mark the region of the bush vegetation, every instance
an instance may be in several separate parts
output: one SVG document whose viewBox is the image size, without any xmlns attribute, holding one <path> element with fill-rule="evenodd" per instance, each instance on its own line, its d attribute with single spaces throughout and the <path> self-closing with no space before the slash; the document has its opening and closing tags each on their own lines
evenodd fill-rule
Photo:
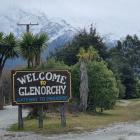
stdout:
<svg viewBox="0 0 140 140">
<path fill-rule="evenodd" d="M 22 57 L 27 61 L 27 68 L 32 69 L 42 70 L 57 69 L 67 69 L 71 72 L 72 78 L 72 95 L 73 97 L 72 102 L 76 102 L 83 112 L 88 110 L 96 112 L 99 108 L 102 113 L 104 110 L 113 108 L 117 99 L 125 99 L 140 98 L 140 78 L 139 74 L 140 70 L 140 58 L 139 60 L 140 52 L 140 40 L 136 35 L 132 36 L 128 35 L 122 40 L 118 40 L 114 47 L 107 49 L 107 45 L 105 43 L 103 38 L 97 33 L 96 29 L 91 26 L 89 31 L 85 29 L 78 32 L 72 40 L 52 54 L 51 58 L 41 61 L 41 53 L 47 45 L 46 42 L 48 39 L 47 35 L 43 33 L 39 35 L 34 35 L 31 33 L 25 33 L 20 40 L 16 39 L 13 34 L 5 36 L 0 32 L 0 57 L 1 73 L 2 73 L 6 60 L 17 56 Z M 4 77 L 3 81 L 3 85 L 4 95 L 7 100 L 11 99 L 6 96 L 10 96 L 8 89 L 10 83 L 8 77 Z M 2 88 L 0 88 L 1 93 L 0 97 L 2 97 Z M 27 48 L 30 46 L 29 51 Z M 7 49 L 8 53 L 5 53 Z M 1 80 L 1 74 L 0 77 Z"/>
</svg>

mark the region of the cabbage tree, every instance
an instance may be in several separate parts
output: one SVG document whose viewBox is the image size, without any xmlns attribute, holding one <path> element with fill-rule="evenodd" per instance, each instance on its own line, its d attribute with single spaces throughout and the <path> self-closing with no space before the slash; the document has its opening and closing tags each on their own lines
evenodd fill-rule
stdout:
<svg viewBox="0 0 140 140">
<path fill-rule="evenodd" d="M 15 36 L 11 33 L 7 35 L 4 35 L 1 31 L 0 36 L 0 109 L 3 109 L 3 99 L 2 84 L 2 74 L 5 64 L 8 59 L 11 59 L 15 57 L 18 57 L 18 52 L 17 54 L 18 50 L 17 52 L 17 45 L 18 47 L 17 42 Z"/>
</svg>

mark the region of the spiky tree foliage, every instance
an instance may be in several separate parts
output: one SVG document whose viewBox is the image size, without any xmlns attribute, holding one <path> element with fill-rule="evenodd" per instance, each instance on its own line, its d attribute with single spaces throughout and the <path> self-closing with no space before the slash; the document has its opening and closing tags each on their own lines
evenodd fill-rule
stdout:
<svg viewBox="0 0 140 140">
<path fill-rule="evenodd" d="M 28 67 L 29 69 L 32 65 L 33 68 L 33 63 L 35 55 L 37 50 L 34 46 L 34 42 L 35 38 L 33 34 L 29 32 L 28 33 L 24 33 L 22 37 L 22 40 L 20 42 L 20 48 L 22 57 L 27 60 Z"/>
<path fill-rule="evenodd" d="M 24 59 L 26 59 L 28 64 L 28 68 L 33 67 L 40 64 L 40 61 L 41 53 L 43 49 L 46 45 L 45 44 L 48 39 L 46 34 L 42 33 L 43 34 L 33 35 L 33 33 L 29 32 L 26 33 L 24 33 L 20 42 L 21 54 Z"/>
<path fill-rule="evenodd" d="M 46 44 L 48 40 L 48 37 L 46 33 L 41 33 L 43 34 L 37 34 L 35 37 L 34 43 L 35 45 L 36 51 L 37 51 L 35 55 L 35 66 L 36 66 L 40 65 L 41 57 L 41 53 L 47 46 L 47 44 Z"/>
<path fill-rule="evenodd" d="M 3 33 L 0 33 L 0 109 L 3 109 L 3 97 L 2 92 L 3 94 L 2 89 L 2 72 L 5 64 L 7 60 L 18 56 L 17 53 L 17 43 L 16 39 L 12 33 L 11 32 L 8 36 L 7 34 L 5 37 Z"/>
</svg>

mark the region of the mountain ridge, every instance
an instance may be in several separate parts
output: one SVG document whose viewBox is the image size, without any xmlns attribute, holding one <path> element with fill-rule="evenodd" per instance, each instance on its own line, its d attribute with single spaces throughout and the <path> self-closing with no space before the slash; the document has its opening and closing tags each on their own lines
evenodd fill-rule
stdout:
<svg viewBox="0 0 140 140">
<path fill-rule="evenodd" d="M 10 10 L 6 13 L 2 15 L 0 15 L 0 32 L 5 32 L 3 33 L 7 34 L 11 32 L 14 33 L 17 38 L 20 38 L 25 31 L 26 33 L 26 28 L 23 26 L 18 27 L 17 23 L 31 23 L 29 22 L 35 23 L 39 23 L 39 25 L 37 26 L 31 26 L 30 31 L 34 33 L 34 34 L 44 32 L 48 34 L 49 40 L 47 44 L 48 44 L 48 48 L 43 52 L 43 57 L 45 57 L 51 52 L 55 51 L 55 49 L 61 46 L 62 46 L 73 38 L 76 32 L 76 28 L 75 28 L 64 20 L 65 19 L 57 18 L 48 18 L 46 14 L 41 12 L 36 12 L 35 14 L 31 12 L 25 11 L 21 9 L 14 9 L 14 10 L 10 12 Z M 24 60 L 20 59 L 21 60 L 17 59 L 19 60 L 14 60 L 14 64 L 12 60 L 9 60 L 6 64 L 6 68 L 10 68 L 15 65 L 15 66 L 21 63 L 24 63 Z"/>
</svg>

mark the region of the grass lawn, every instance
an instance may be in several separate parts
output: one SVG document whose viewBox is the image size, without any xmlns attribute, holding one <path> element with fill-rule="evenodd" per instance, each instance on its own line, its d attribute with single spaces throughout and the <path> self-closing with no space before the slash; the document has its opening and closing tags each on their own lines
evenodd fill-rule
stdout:
<svg viewBox="0 0 140 140">
<path fill-rule="evenodd" d="M 112 110 L 104 111 L 104 113 L 102 114 L 95 114 L 97 115 L 90 113 L 79 113 L 78 115 L 68 114 L 69 113 L 66 114 L 67 118 L 67 126 L 64 128 L 63 129 L 60 125 L 60 115 L 58 114 L 48 114 L 47 120 L 46 118 L 44 121 L 44 127 L 43 129 L 39 129 L 38 126 L 38 120 L 25 120 L 25 124 L 23 132 L 24 131 L 32 131 L 36 133 L 45 134 L 43 135 L 57 134 L 71 132 L 77 132 L 92 131 L 98 128 L 101 128 L 113 123 L 121 122 L 125 122 L 132 121 L 140 120 L 140 99 L 138 100 L 139 99 L 135 100 L 127 100 L 129 101 L 122 100 L 117 102 L 116 107 Z M 13 124 L 9 130 L 14 131 L 18 131 L 17 128 L 17 124 Z"/>
</svg>

